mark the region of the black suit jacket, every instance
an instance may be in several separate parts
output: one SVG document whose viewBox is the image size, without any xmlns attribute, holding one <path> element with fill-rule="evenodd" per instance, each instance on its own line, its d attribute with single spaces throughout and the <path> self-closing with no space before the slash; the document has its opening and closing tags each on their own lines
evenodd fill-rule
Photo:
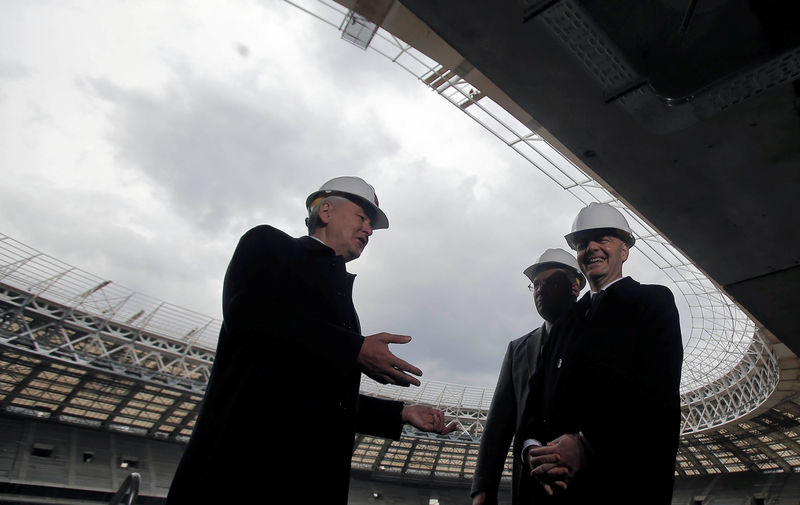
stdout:
<svg viewBox="0 0 800 505">
<path fill-rule="evenodd" d="M 499 485 L 510 445 L 515 432 L 520 428 L 522 417 L 530 391 L 530 380 L 536 368 L 542 337 L 542 327 L 510 342 L 504 358 L 481 439 L 477 462 L 471 490 L 472 495 L 482 491 L 487 493 L 487 504 L 496 503 Z M 512 503 L 518 503 L 518 487 L 522 472 L 521 462 L 518 458 L 514 460 L 512 488 Z"/>
<path fill-rule="evenodd" d="M 531 399 L 523 428 L 518 435 L 518 441 L 533 437 L 545 443 L 563 434 L 582 432 L 591 447 L 587 468 L 576 476 L 563 496 L 551 500 L 540 495 L 537 503 L 590 503 L 606 499 L 619 503 L 670 504 L 680 427 L 679 383 L 683 352 L 678 313 L 672 293 L 664 286 L 642 285 L 627 276 L 607 288 L 597 308 L 591 309 L 589 293 L 576 303 L 570 315 L 554 327 L 546 348 L 541 367 L 534 376 Z"/>
<path fill-rule="evenodd" d="M 346 272 L 344 260 L 331 249 L 310 237 L 293 238 L 274 228 L 264 225 L 249 230 L 240 240 L 226 273 L 223 291 L 223 322 L 212 372 L 194 431 L 172 483 L 167 504 L 271 502 L 275 492 L 306 503 L 346 503 L 354 435 L 356 431 L 392 438 L 400 438 L 402 402 L 392 402 L 359 395 L 360 371 L 356 362 L 363 340 L 352 300 L 353 275 Z"/>
</svg>

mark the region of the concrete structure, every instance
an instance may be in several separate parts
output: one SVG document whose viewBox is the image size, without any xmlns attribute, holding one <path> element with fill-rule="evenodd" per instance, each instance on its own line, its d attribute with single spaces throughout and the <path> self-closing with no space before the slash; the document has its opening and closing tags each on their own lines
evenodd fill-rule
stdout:
<svg viewBox="0 0 800 505">
<path fill-rule="evenodd" d="M 450 0 L 356 1 L 341 1 L 379 25 L 386 22 L 423 37 L 407 41 L 423 52 L 437 50 L 426 44 L 434 34 L 463 59 L 452 70 L 476 69 L 539 126 L 534 129 L 554 138 L 614 194 L 618 195 L 674 244 L 757 321 L 796 354 L 800 353 L 800 321 L 793 312 L 800 302 L 800 239 L 792 231 L 800 228 L 800 214 L 796 207 L 800 176 L 800 36 L 788 25 L 800 12 L 796 2 L 702 2 L 621 0 L 613 2 L 566 0 Z"/>
</svg>

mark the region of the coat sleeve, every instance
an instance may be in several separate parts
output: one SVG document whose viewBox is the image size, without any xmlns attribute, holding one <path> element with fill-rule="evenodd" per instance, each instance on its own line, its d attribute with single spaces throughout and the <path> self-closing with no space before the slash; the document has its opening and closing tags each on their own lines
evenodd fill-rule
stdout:
<svg viewBox="0 0 800 505">
<path fill-rule="evenodd" d="M 651 419 L 653 430 L 643 430 L 642 437 L 648 437 L 652 442 L 657 454 L 664 454 L 665 465 L 673 468 L 679 440 L 681 418 L 680 413 L 680 382 L 683 357 L 683 348 L 678 311 L 671 291 L 664 286 L 652 286 L 651 301 L 643 311 L 645 321 L 650 331 L 641 335 L 639 354 L 642 358 L 639 370 L 641 379 L 639 392 L 642 396 L 640 404 L 643 410 L 642 423 Z"/>
<path fill-rule="evenodd" d="M 514 434 L 517 407 L 513 387 L 513 368 L 512 359 L 514 342 L 510 342 L 505 355 L 487 418 L 481 438 L 477 462 L 472 484 L 471 496 L 483 491 L 487 493 L 487 504 L 496 502 L 499 485 L 511 441 Z"/>
<path fill-rule="evenodd" d="M 364 395 L 359 395 L 356 419 L 355 431 L 359 433 L 399 440 L 402 429 L 402 410 L 405 404 L 401 401 L 394 401 L 376 398 Z"/>
<path fill-rule="evenodd" d="M 257 352 L 264 347 L 273 353 L 279 350 L 287 357 L 292 356 L 306 363 L 323 363 L 337 374 L 345 375 L 353 370 L 364 339 L 360 334 L 319 317 L 310 305 L 297 303 L 304 298 L 301 292 L 305 265 L 297 265 L 297 258 L 304 254 L 293 238 L 274 228 L 263 225 L 249 230 L 240 240 L 226 273 L 223 292 L 223 314 L 228 333 L 237 337 L 239 347 L 245 352 Z"/>
</svg>

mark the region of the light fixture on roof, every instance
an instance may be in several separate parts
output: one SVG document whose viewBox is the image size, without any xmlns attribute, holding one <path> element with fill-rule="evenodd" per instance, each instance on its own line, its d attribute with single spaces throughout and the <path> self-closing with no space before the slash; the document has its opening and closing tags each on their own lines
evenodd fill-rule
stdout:
<svg viewBox="0 0 800 505">
<path fill-rule="evenodd" d="M 122 456 L 120 459 L 119 467 L 124 469 L 131 468 L 138 468 L 139 464 L 139 461 L 137 457 L 127 456 Z"/>
</svg>

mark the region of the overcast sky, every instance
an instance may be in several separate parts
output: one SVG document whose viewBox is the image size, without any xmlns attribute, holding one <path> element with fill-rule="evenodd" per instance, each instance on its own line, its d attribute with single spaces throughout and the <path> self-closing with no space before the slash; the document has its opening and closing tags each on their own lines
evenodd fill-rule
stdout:
<svg viewBox="0 0 800 505">
<path fill-rule="evenodd" d="M 357 275 L 354 296 L 365 335 L 382 331 L 412 335 L 412 343 L 392 349 L 425 371 L 424 379 L 493 387 L 508 342 L 541 324 L 522 272 L 546 247 L 567 247 L 563 237 L 582 204 L 455 107 L 386 58 L 343 41 L 336 30 L 283 1 L 108 1 L 29 0 L 0 3 L 0 231 L 42 252 L 135 291 L 219 318 L 223 274 L 238 239 L 250 227 L 266 222 L 296 236 L 304 234 L 305 198 L 325 181 L 339 175 L 359 175 L 373 185 L 392 226 L 374 234 L 362 258 L 347 265 Z M 664 277 L 634 250 L 624 272 L 644 282 L 662 282 Z"/>
</svg>

